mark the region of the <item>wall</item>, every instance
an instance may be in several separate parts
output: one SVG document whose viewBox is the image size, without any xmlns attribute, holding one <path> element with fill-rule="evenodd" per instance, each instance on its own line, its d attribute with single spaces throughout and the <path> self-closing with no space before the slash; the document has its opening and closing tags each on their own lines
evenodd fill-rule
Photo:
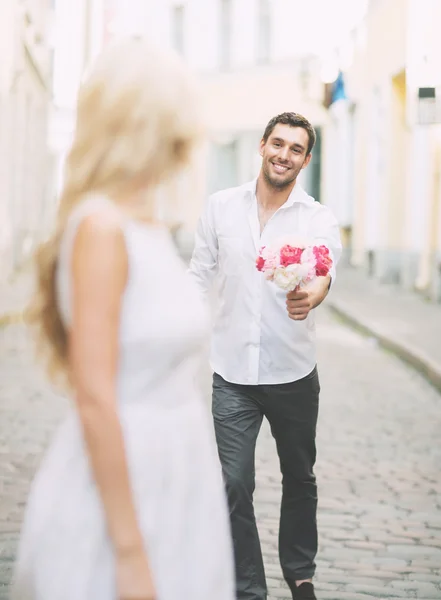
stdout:
<svg viewBox="0 0 441 600">
<path fill-rule="evenodd" d="M 352 263 L 359 265 L 365 265 L 381 278 L 395 278 L 399 271 L 398 255 L 402 245 L 404 191 L 403 166 L 406 131 L 405 113 L 406 105 L 406 87 L 404 71 L 406 62 L 407 42 L 408 0 L 384 0 L 373 3 L 358 31 L 359 37 L 352 64 L 345 73 L 350 101 L 356 105 L 353 123 L 354 154 L 353 181 Z"/>
<path fill-rule="evenodd" d="M 441 18 L 441 3 L 437 0 L 374 0 L 365 18 L 355 32 L 355 53 L 344 71 L 350 105 L 355 108 L 353 123 L 353 166 L 349 167 L 343 141 L 347 126 L 345 110 L 337 102 L 328 112 L 325 129 L 323 189 L 328 203 L 343 214 L 340 200 L 332 199 L 335 195 L 348 197 L 348 191 L 352 186 L 353 195 L 349 242 L 351 263 L 366 269 L 381 281 L 396 282 L 408 289 L 417 290 L 434 300 L 441 300 L 441 41 L 439 33 Z M 437 87 L 438 112 L 430 123 L 420 123 L 418 93 L 420 87 Z"/>
<path fill-rule="evenodd" d="M 28 0 L 19 4 L 11 0 L 3 0 L 0 9 L 0 33 L 2 41 L 2 59 L 0 69 L 0 106 L 2 126 L 0 131 L 1 193 L 0 207 L 1 215 L 0 258 L 1 278 L 5 278 L 27 258 L 38 241 L 44 228 L 48 208 L 47 185 L 50 166 L 50 157 L 47 146 L 47 122 L 50 103 L 51 61 L 48 41 L 51 13 L 50 1 L 37 2 Z"/>
<path fill-rule="evenodd" d="M 53 158 L 53 170 L 51 184 L 51 196 L 54 204 L 56 204 L 63 180 L 64 161 L 71 143 L 74 128 L 76 101 L 79 85 L 87 67 L 102 48 L 105 33 L 104 20 L 105 9 L 107 0 L 76 0 L 75 4 L 68 0 L 55 0 L 55 15 L 52 39 L 52 45 L 55 52 L 54 57 L 53 88 L 53 107 L 51 113 L 49 133 L 49 144 Z"/>
</svg>

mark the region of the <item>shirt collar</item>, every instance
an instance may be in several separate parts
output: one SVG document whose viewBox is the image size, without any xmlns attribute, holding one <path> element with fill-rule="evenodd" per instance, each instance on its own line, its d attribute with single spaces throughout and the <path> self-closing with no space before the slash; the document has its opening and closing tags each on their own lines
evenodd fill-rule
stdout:
<svg viewBox="0 0 441 600">
<path fill-rule="evenodd" d="M 291 207 L 295 203 L 311 204 L 311 203 L 315 202 L 313 198 L 307 194 L 303 187 L 297 182 L 296 183 L 291 193 L 286 202 L 283 206 L 285 208 Z M 243 189 L 248 193 L 250 198 L 254 198 L 256 194 L 257 178 L 243 185 Z"/>
</svg>

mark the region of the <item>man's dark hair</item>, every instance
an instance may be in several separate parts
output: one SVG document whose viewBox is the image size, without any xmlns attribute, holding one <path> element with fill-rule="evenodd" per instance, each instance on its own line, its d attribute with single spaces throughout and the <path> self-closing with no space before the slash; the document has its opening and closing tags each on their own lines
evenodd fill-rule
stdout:
<svg viewBox="0 0 441 600">
<path fill-rule="evenodd" d="M 263 141 L 266 143 L 269 137 L 277 124 L 288 125 L 292 127 L 300 127 L 306 130 L 308 134 L 309 140 L 308 146 L 306 154 L 309 155 L 313 148 L 316 141 L 316 133 L 310 122 L 300 114 L 292 112 L 286 112 L 276 116 L 271 119 L 265 129 L 263 136 Z"/>
</svg>

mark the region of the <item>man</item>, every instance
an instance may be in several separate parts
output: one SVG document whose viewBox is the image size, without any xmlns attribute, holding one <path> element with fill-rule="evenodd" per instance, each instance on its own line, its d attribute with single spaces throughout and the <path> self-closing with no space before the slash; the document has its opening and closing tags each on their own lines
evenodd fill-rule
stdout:
<svg viewBox="0 0 441 600">
<path fill-rule="evenodd" d="M 314 336 L 314 310 L 327 296 L 341 250 L 339 227 L 329 209 L 314 201 L 297 182 L 298 174 L 309 164 L 316 137 L 314 129 L 303 116 L 285 112 L 268 122 L 260 146 L 262 166 L 257 180 L 243 186 L 219 192 L 210 197 L 198 225 L 190 272 L 205 294 L 216 274 L 220 304 L 214 327 L 211 357 L 213 376 L 213 412 L 218 448 L 228 495 L 235 554 L 238 600 L 264 600 L 267 596 L 264 568 L 253 506 L 255 444 L 264 415 L 268 419 L 277 447 L 283 479 L 283 493 L 279 537 L 279 552 L 282 569 L 294 599 L 316 599 L 312 582 L 317 544 L 317 491 L 313 468 L 316 456 L 315 440 L 319 393 Z M 264 279 L 254 266 L 259 248 L 279 238 L 307 237 L 316 244 L 326 244 L 335 262 L 330 276 L 318 278 L 306 289 L 288 294 Z"/>
</svg>

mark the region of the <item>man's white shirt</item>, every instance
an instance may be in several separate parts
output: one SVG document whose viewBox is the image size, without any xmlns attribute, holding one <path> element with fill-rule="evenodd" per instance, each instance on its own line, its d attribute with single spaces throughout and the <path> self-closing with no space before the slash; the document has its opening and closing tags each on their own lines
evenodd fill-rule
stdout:
<svg viewBox="0 0 441 600">
<path fill-rule="evenodd" d="M 261 246 L 270 244 L 281 238 L 305 238 L 316 245 L 324 244 L 329 248 L 333 261 L 331 276 L 335 281 L 335 267 L 341 255 L 341 243 L 338 223 L 329 209 L 317 202 L 297 183 L 287 201 L 270 219 L 261 235 L 256 194 L 256 180 L 242 186 L 218 192 L 209 197 L 199 221 L 195 238 L 195 246 L 190 266 L 190 274 L 204 294 L 208 295 L 212 283 L 216 278 L 216 310 L 211 344 L 210 365 L 213 370 L 231 383 L 253 385 L 289 383 L 301 379 L 310 373 L 316 365 L 316 355 L 314 311 L 303 321 L 295 321 L 289 318 L 286 306 L 286 292 L 267 280 L 256 268 L 256 259 Z"/>
</svg>

